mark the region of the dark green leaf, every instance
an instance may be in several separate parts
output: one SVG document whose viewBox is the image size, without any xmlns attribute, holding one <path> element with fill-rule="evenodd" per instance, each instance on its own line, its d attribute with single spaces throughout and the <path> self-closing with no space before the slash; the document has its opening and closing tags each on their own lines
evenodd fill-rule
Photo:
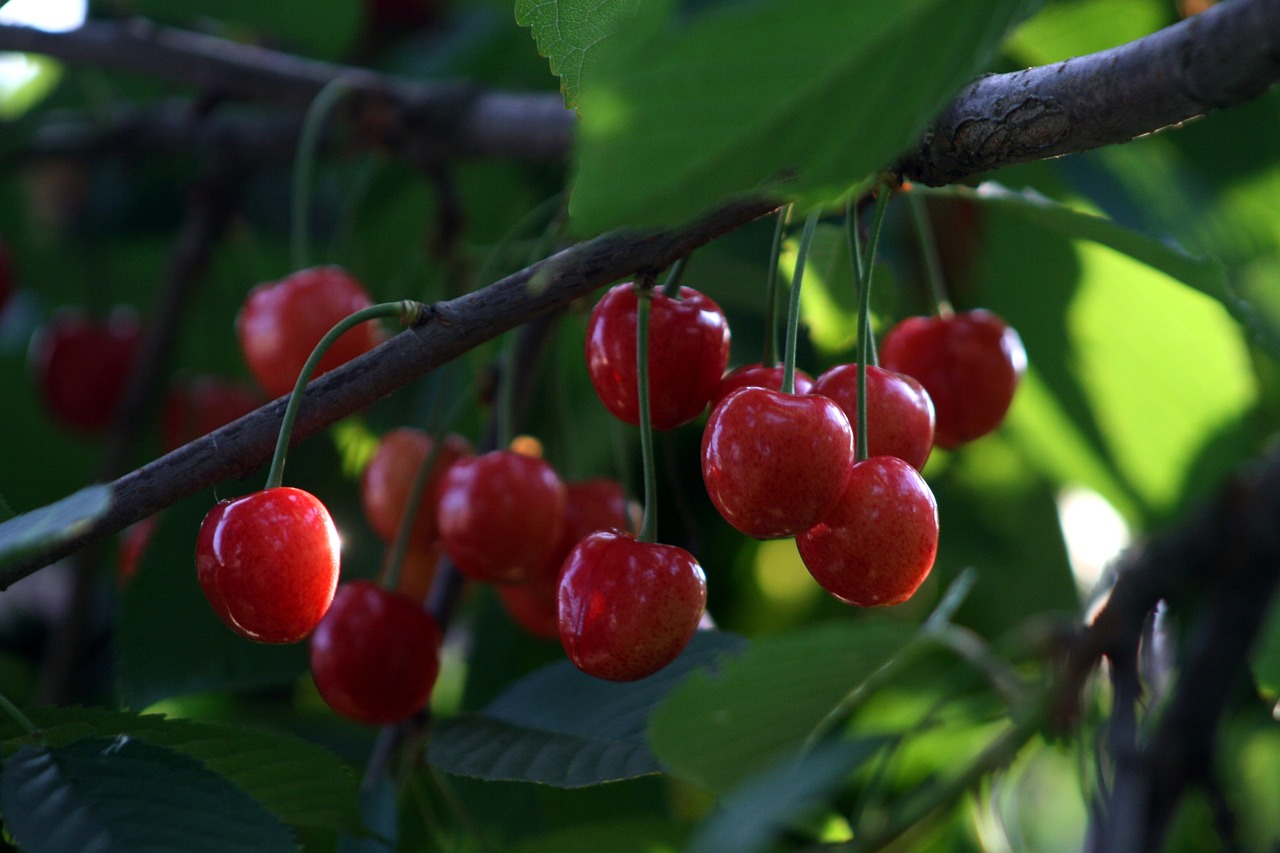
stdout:
<svg viewBox="0 0 1280 853">
<path fill-rule="evenodd" d="M 441 723 L 433 734 L 429 755 L 430 763 L 447 772 L 491 780 L 539 782 L 564 787 L 578 787 L 657 773 L 662 769 L 646 743 L 645 731 L 653 708 L 692 672 L 703 671 L 744 646 L 742 638 L 722 631 L 698 632 L 680 657 L 660 672 L 641 681 L 626 683 L 605 682 L 583 674 L 566 661 L 545 667 L 519 681 L 480 712 Z"/>
<path fill-rule="evenodd" d="M 296 848 L 290 830 L 244 792 L 191 757 L 126 736 L 85 738 L 64 746 L 25 746 L 6 761 L 0 781 L 0 802 L 8 830 L 28 853 L 98 853 L 184 850 L 188 853 L 239 851 L 290 853 Z"/>
<path fill-rule="evenodd" d="M 14 517 L 0 524 L 0 567 L 12 564 L 33 553 L 75 538 L 86 532 L 90 525 L 108 509 L 111 499 L 111 489 L 105 485 L 94 485 L 86 488 L 56 502 Z"/>
<path fill-rule="evenodd" d="M 653 818 L 620 818 L 612 820 L 581 824 L 523 841 L 510 849 L 508 853 L 571 853 L 606 850 L 610 853 L 652 853 L 678 849 L 686 833 L 672 821 Z"/>
</svg>

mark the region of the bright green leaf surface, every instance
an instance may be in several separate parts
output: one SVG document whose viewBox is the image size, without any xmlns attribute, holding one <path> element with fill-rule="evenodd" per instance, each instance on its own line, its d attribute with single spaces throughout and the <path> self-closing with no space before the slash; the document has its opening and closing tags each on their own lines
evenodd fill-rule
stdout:
<svg viewBox="0 0 1280 853">
<path fill-rule="evenodd" d="M 914 625 L 862 620 L 854 622 L 830 623 L 798 633 L 755 641 L 745 655 L 728 663 L 721 672 L 695 675 L 663 702 L 654 715 L 649 734 L 653 750 L 670 771 L 715 792 L 727 792 L 749 776 L 765 770 L 796 750 L 843 698 L 895 656 L 915 633 Z"/>
<path fill-rule="evenodd" d="M 30 554 L 82 535 L 93 521 L 107 511 L 111 500 L 111 489 L 103 484 L 88 487 L 54 503 L 12 518 L 0 524 L 0 567 L 15 563 Z"/>
<path fill-rule="evenodd" d="M 0 781 L 0 801 L 7 828 L 22 848 L 30 853 L 108 853 L 112 851 L 146 853 L 179 850 L 189 853 L 242 851 L 291 853 L 296 847 L 289 829 L 239 788 L 188 756 L 126 736 L 86 738 L 62 747 L 25 746 L 6 761 Z"/>
<path fill-rule="evenodd" d="M 431 764 L 450 773 L 492 780 L 531 781 L 565 787 L 578 787 L 657 773 L 662 769 L 646 743 L 645 732 L 654 707 L 692 672 L 704 670 L 743 646 L 742 638 L 722 632 L 698 632 L 681 656 L 659 673 L 634 683 L 611 683 L 585 675 L 566 661 L 542 668 L 518 682 L 481 712 L 440 723 L 433 733 L 429 756 Z"/>
<path fill-rule="evenodd" d="M 588 234 L 619 226 L 650 226 L 684 221 L 735 193 L 763 192 L 831 199 L 889 165 L 919 134 L 935 111 L 982 67 L 1025 5 L 1021 0 L 966 4 L 937 0 L 906 0 L 894 3 L 851 3 L 846 0 L 770 0 L 724 6 L 669 29 L 637 50 L 612 52 L 600 59 L 580 99 L 582 119 L 575 186 L 570 207 L 576 232 Z"/>
<path fill-rule="evenodd" d="M 1075 2 L 1047 4 L 1043 10 L 1020 26 L 1011 35 L 1005 49 L 1029 65 L 1047 64 L 1106 49 L 1143 37 L 1170 23 L 1168 4 L 1155 0 L 1075 0 Z"/>
</svg>

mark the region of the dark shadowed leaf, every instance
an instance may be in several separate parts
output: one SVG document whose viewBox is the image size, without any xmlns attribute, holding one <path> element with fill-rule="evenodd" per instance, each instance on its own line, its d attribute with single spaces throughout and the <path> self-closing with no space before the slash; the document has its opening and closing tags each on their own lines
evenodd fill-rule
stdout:
<svg viewBox="0 0 1280 853">
<path fill-rule="evenodd" d="M 90 524 L 108 509 L 111 499 L 111 489 L 105 485 L 95 485 L 81 490 L 59 501 L 13 517 L 0 524 L 0 568 L 13 563 L 32 553 L 75 538 L 87 531 Z"/>
</svg>

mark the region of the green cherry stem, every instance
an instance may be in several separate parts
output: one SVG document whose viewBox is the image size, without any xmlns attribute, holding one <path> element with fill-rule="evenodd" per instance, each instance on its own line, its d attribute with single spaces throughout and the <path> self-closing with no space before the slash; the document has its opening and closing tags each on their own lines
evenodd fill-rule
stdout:
<svg viewBox="0 0 1280 853">
<path fill-rule="evenodd" d="M 2 693 L 0 693 L 0 710 L 10 717 L 26 734 L 31 735 L 37 733 L 38 729 L 32 721 L 14 704 Z"/>
<path fill-rule="evenodd" d="M 676 260 L 671 266 L 665 279 L 662 286 L 663 295 L 672 299 L 679 299 L 680 283 L 682 279 L 688 257 L 689 256 L 685 255 Z"/>
<path fill-rule="evenodd" d="M 284 468 L 291 432 L 308 383 L 322 358 L 335 341 L 343 334 L 363 322 L 380 318 L 399 317 L 403 325 L 411 327 L 419 323 L 428 306 L 410 299 L 395 302 L 381 303 L 357 311 L 337 323 L 320 341 L 313 350 L 300 372 L 284 412 L 276 445 L 265 488 L 275 488 L 282 485 Z"/>
<path fill-rule="evenodd" d="M 650 417 L 650 382 L 648 363 L 649 334 L 652 292 L 650 287 L 637 287 L 637 359 L 639 422 L 642 456 L 644 492 L 644 512 L 639 541 L 651 543 L 657 541 L 656 481 L 656 468 L 653 433 Z"/>
<path fill-rule="evenodd" d="M 351 88 L 346 77 L 338 77 L 327 83 L 316 95 L 309 106 L 300 131 L 294 169 L 292 193 L 292 225 L 291 244 L 294 269 L 301 269 L 308 265 L 310 257 L 309 234 L 309 221 L 310 189 L 320 137 L 332 109 Z"/>
<path fill-rule="evenodd" d="M 922 193 L 915 191 L 908 194 L 912 217 L 923 257 L 927 277 L 938 315 L 944 318 L 952 316 L 955 312 L 949 300 L 941 269 L 941 265 L 936 238 L 927 211 Z"/>
<path fill-rule="evenodd" d="M 762 365 L 767 368 L 776 366 L 778 345 L 777 336 L 777 294 L 778 268 L 782 242 L 785 226 L 793 206 L 788 205 L 779 209 L 777 216 L 771 247 L 766 284 L 766 309 L 765 322 L 766 334 Z"/>
<path fill-rule="evenodd" d="M 866 367 L 875 356 L 872 345 L 870 323 L 870 297 L 874 266 L 874 258 L 889 198 L 892 192 L 888 185 L 881 185 L 877 194 L 865 256 L 864 271 L 859 289 L 858 344 L 859 348 L 857 378 L 857 418 L 855 444 L 857 462 L 865 461 L 868 457 L 868 427 L 867 420 Z M 856 231 L 856 221 L 849 226 Z"/>
<path fill-rule="evenodd" d="M 816 208 L 806 219 L 798 247 L 795 268 L 789 297 L 784 355 L 784 370 L 781 391 L 786 394 L 795 394 L 795 367 L 799 320 L 801 288 L 809 249 L 821 211 Z"/>
</svg>

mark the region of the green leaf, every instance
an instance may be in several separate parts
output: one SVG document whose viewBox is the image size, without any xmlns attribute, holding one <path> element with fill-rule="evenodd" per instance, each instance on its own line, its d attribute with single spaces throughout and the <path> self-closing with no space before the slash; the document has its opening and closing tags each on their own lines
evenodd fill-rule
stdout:
<svg viewBox="0 0 1280 853">
<path fill-rule="evenodd" d="M 287 734 L 224 724 L 199 723 L 155 714 L 140 715 L 131 712 L 75 707 L 67 708 L 32 708 L 27 714 L 40 729 L 41 742 L 54 746 L 68 745 L 81 738 L 119 736 L 144 740 L 197 759 L 247 792 L 281 820 L 291 825 L 360 831 L 362 825 L 357 806 L 358 781 L 343 762 L 323 748 Z M 8 754 L 30 742 L 10 720 L 0 721 L 3 751 Z"/>
<path fill-rule="evenodd" d="M 669 770 L 714 792 L 726 792 L 751 775 L 762 772 L 793 753 L 846 696 L 897 655 L 915 633 L 914 626 L 868 619 L 852 622 L 830 623 L 797 633 L 755 641 L 745 654 L 728 662 L 720 672 L 695 674 L 663 702 L 654 714 L 648 737 L 655 753 Z"/>
<path fill-rule="evenodd" d="M 1252 652 L 1251 663 L 1253 673 L 1258 689 L 1267 700 L 1274 702 L 1280 698 L 1280 606 L 1274 603 Z"/>
<path fill-rule="evenodd" d="M 0 781 L 0 802 L 7 829 L 22 848 L 30 853 L 77 851 L 185 851 L 189 853 L 243 851 L 291 853 L 296 848 L 290 830 L 239 788 L 188 756 L 125 736 L 85 738 L 64 746 L 25 746 L 5 762 Z"/>
<path fill-rule="evenodd" d="M 336 60 L 348 53 L 354 39 L 361 31 L 365 5 L 359 0 L 325 0 L 322 14 L 317 14 L 315 5 L 309 0 L 273 0 L 265 3 L 258 0 L 220 0 L 215 4 L 202 0 L 138 0 L 133 7 L 134 13 L 150 19 L 192 28 L 194 24 L 216 20 L 232 31 L 247 27 L 271 35 L 270 41 L 309 56 Z"/>
<path fill-rule="evenodd" d="M 878 753 L 889 739 L 867 739 L 851 742 L 841 741 L 823 745 L 798 761 L 788 758 L 755 777 L 726 797 L 720 807 L 695 835 L 688 849 L 688 853 L 719 853 L 724 850 L 739 853 L 758 853 L 768 849 L 778 833 L 816 807 L 837 788 L 849 773 Z"/>
<path fill-rule="evenodd" d="M 582 236 L 620 226 L 642 227 L 680 223 L 736 194 L 765 193 L 829 201 L 891 164 L 918 136 L 945 101 L 981 69 L 1026 4 L 1020 0 L 967 4 L 936 0 L 905 0 L 895 3 L 855 3 L 844 0 L 765 0 L 721 6 L 692 18 L 669 23 L 666 31 L 631 48 L 602 54 L 580 93 L 581 118 L 576 177 L 570 206 L 573 228 Z"/>
<path fill-rule="evenodd" d="M 530 781 L 571 788 L 659 773 L 662 768 L 647 746 L 645 732 L 653 708 L 692 672 L 704 671 L 745 644 L 741 637 L 720 631 L 697 632 L 685 651 L 671 664 L 651 677 L 631 683 L 611 683 L 583 674 L 566 661 L 545 667 L 519 681 L 481 711 L 438 724 L 431 741 L 429 760 L 437 768 L 455 774 L 491 780 Z"/>
<path fill-rule="evenodd" d="M 73 539 L 85 533 L 93 522 L 107 511 L 111 501 L 111 488 L 105 485 L 94 485 L 81 490 L 54 503 L 14 517 L 0 524 L 0 568 L 13 564 L 34 553 Z"/>
</svg>

